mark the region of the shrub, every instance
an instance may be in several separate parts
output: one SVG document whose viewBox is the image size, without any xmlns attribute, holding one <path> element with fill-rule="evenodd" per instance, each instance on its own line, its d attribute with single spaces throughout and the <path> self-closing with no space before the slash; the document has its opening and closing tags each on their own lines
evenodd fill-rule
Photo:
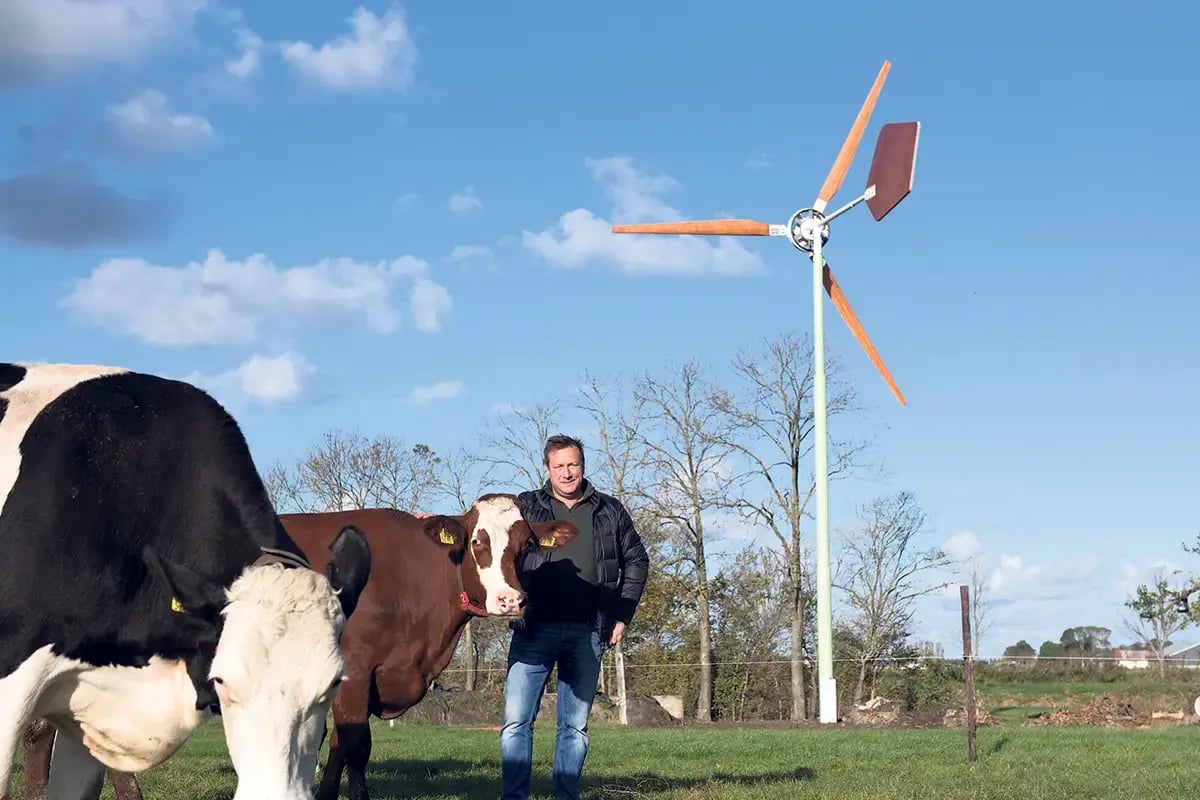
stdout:
<svg viewBox="0 0 1200 800">
<path fill-rule="evenodd" d="M 964 677 L 962 664 L 945 661 L 926 661 L 914 664 L 888 668 L 882 671 L 879 678 L 877 693 L 897 702 L 901 710 L 908 711 L 931 708 L 948 708 L 963 705 Z"/>
</svg>

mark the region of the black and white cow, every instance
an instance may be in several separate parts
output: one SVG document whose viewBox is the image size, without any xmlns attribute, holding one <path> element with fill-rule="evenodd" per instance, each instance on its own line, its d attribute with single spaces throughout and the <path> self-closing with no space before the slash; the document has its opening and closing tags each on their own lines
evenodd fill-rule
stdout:
<svg viewBox="0 0 1200 800">
<path fill-rule="evenodd" d="M 0 364 L 0 791 L 7 786 L 16 745 L 30 720 L 46 717 L 57 729 L 49 786 L 50 798 L 97 798 L 104 768 L 140 772 L 167 759 L 214 710 L 219 710 L 237 780 L 236 800 L 298 800 L 309 797 L 327 710 L 346 673 L 339 638 L 370 572 L 370 552 L 362 532 L 347 526 L 329 547 L 334 554 L 324 574 L 313 571 L 278 519 L 237 424 L 211 396 L 186 383 L 114 368 L 66 365 Z"/>
</svg>

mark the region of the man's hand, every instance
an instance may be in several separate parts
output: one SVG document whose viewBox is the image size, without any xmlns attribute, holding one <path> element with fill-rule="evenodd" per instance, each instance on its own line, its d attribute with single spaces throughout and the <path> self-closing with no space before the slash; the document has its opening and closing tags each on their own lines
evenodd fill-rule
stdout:
<svg viewBox="0 0 1200 800">
<path fill-rule="evenodd" d="M 614 625 L 609 644 L 616 647 L 622 640 L 625 627 L 625 622 L 617 621 Z"/>
</svg>

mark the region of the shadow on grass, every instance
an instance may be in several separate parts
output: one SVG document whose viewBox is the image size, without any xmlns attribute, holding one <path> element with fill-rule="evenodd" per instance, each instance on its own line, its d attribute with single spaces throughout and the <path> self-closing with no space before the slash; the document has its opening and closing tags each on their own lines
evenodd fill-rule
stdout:
<svg viewBox="0 0 1200 800">
<path fill-rule="evenodd" d="M 373 798 L 436 796 L 449 796 L 471 800 L 486 798 L 494 800 L 500 793 L 500 767 L 451 759 L 420 760 L 386 759 L 372 762 L 368 768 L 368 790 Z M 737 774 L 720 772 L 707 776 L 671 777 L 645 772 L 613 776 L 584 774 L 581 787 L 585 795 L 595 797 L 612 795 L 629 796 L 644 796 L 709 785 L 744 786 L 768 785 L 779 782 L 812 780 L 816 773 L 806 768 L 757 773 Z M 533 796 L 553 797 L 553 786 L 548 770 L 535 767 L 531 787 Z"/>
</svg>

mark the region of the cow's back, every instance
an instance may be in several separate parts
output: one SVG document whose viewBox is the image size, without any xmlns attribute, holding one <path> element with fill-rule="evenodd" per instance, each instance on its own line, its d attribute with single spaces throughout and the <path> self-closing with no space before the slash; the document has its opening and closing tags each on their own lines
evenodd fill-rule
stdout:
<svg viewBox="0 0 1200 800">
<path fill-rule="evenodd" d="M 140 664 L 151 653 L 185 655 L 195 647 L 185 615 L 172 614 L 167 588 L 149 576 L 142 549 L 151 545 L 161 556 L 228 584 L 257 556 L 260 545 L 295 550 L 280 526 L 237 424 L 213 398 L 187 383 L 108 368 L 0 365 L 0 547 L 0 675 L 7 673 L 38 647 L 53 642 L 57 653 L 93 663 Z"/>
<path fill-rule="evenodd" d="M 315 570 L 329 559 L 328 544 L 345 525 L 355 525 L 366 534 L 372 554 L 372 570 L 352 616 L 348 621 L 340 644 L 352 675 L 370 673 L 382 665 L 403 676 L 403 685 L 390 694 L 382 687 L 372 687 L 370 713 L 388 718 L 421 700 L 431 679 L 438 675 L 452 656 L 466 619 L 458 605 L 458 579 L 448 549 L 433 542 L 424 530 L 424 521 L 405 512 L 382 508 L 306 514 L 280 514 L 280 518 L 291 538 L 301 547 Z"/>
<path fill-rule="evenodd" d="M 281 514 L 279 518 L 289 536 L 303 552 L 314 569 L 321 570 L 331 557 L 328 546 L 345 525 L 355 525 L 365 534 L 372 554 L 372 570 L 356 607 L 356 612 L 347 623 L 346 635 L 351 634 L 350 625 L 362 610 L 364 618 L 382 611 L 390 612 L 398 597 L 405 594 L 431 595 L 444 581 L 444 573 L 449 562 L 447 553 L 432 543 L 423 531 L 423 522 L 409 513 L 386 508 L 371 508 L 331 512 L 296 514 Z M 420 604 L 414 598 L 409 603 Z"/>
</svg>

